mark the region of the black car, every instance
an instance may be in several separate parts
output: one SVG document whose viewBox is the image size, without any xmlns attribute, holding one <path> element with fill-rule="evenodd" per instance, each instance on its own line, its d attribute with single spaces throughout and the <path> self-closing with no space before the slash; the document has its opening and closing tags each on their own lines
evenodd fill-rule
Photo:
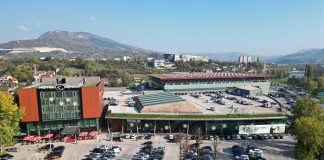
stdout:
<svg viewBox="0 0 324 160">
<path fill-rule="evenodd" d="M 106 151 L 104 149 L 98 148 L 94 148 L 92 152 L 95 153 L 100 153 L 102 154 Z"/>
<path fill-rule="evenodd" d="M 54 148 L 54 145 L 52 144 L 48 144 L 46 145 L 39 148 L 38 147 L 38 151 L 42 151 L 52 149 Z"/>
<path fill-rule="evenodd" d="M 230 135 L 226 135 L 225 138 L 227 140 L 231 140 L 231 136 Z"/>
<path fill-rule="evenodd" d="M 236 135 L 232 135 L 230 136 L 232 140 L 236 140 L 237 136 Z"/>
<path fill-rule="evenodd" d="M 273 137 L 275 139 L 279 139 L 280 138 L 278 134 L 274 134 Z"/>
<path fill-rule="evenodd" d="M 265 140 L 265 139 L 264 135 L 257 135 L 259 141 L 260 140 Z"/>
<path fill-rule="evenodd" d="M 252 135 L 252 139 L 255 140 L 259 139 L 258 138 L 258 136 L 256 135 Z"/>
<path fill-rule="evenodd" d="M 154 143 L 151 141 L 146 141 L 148 142 L 145 142 L 141 145 L 152 145 Z"/>
<path fill-rule="evenodd" d="M 269 136 L 265 134 L 263 135 L 264 137 L 264 139 L 269 139 Z"/>
<path fill-rule="evenodd" d="M 232 153 L 233 151 L 234 156 L 240 156 L 244 154 L 244 147 L 238 145 L 234 145 L 232 148 Z"/>
<path fill-rule="evenodd" d="M 247 139 L 247 135 L 240 135 L 241 139 L 246 140 Z"/>
<path fill-rule="evenodd" d="M 0 160 L 9 160 L 14 158 L 14 156 L 10 154 L 2 154 L 4 155 L 0 155 Z"/>
<path fill-rule="evenodd" d="M 64 150 L 65 150 L 65 146 L 59 146 L 54 148 L 53 147 L 53 151 L 56 151 L 61 150 L 59 151 Z"/>
<path fill-rule="evenodd" d="M 279 134 L 279 138 L 282 139 L 284 139 L 284 135 L 283 134 Z"/>
</svg>

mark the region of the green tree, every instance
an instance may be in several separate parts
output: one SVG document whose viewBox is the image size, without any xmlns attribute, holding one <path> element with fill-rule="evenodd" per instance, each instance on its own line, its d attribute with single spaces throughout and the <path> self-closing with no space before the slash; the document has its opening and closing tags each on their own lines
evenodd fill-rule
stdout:
<svg viewBox="0 0 324 160">
<path fill-rule="evenodd" d="M 122 84 L 124 86 L 131 87 L 133 84 L 132 74 L 131 76 L 128 72 L 124 72 L 121 74 Z"/>
<path fill-rule="evenodd" d="M 0 143 L 3 144 L 7 144 L 11 142 L 13 142 L 14 135 L 19 131 L 19 122 L 23 116 L 24 110 L 16 105 L 14 101 L 14 97 L 10 94 L 7 92 L 0 92 L 0 139 Z"/>
<path fill-rule="evenodd" d="M 264 68 L 264 63 L 260 61 L 259 56 L 257 59 L 256 65 L 256 69 L 258 74 L 262 73 L 262 72 Z"/>
<path fill-rule="evenodd" d="M 301 118 L 296 119 L 294 128 L 295 128 L 297 140 L 296 151 L 296 159 L 299 160 L 311 160 L 318 159 L 320 155 L 323 148 L 324 140 L 324 122 L 314 117 L 301 117 Z"/>
<path fill-rule="evenodd" d="M 307 64 L 305 67 L 305 77 L 310 78 L 314 77 L 313 76 L 313 66 L 311 64 Z"/>
<path fill-rule="evenodd" d="M 318 92 L 324 91 L 324 75 L 320 76 L 317 80 L 318 88 L 317 87 Z"/>
<path fill-rule="evenodd" d="M 323 115 L 321 109 L 320 104 L 311 100 L 304 98 L 300 98 L 302 99 L 297 99 L 297 106 L 295 107 L 294 108 L 292 112 L 294 116 L 293 117 L 294 120 L 298 119 L 302 117 L 314 117 L 320 120 Z"/>
</svg>

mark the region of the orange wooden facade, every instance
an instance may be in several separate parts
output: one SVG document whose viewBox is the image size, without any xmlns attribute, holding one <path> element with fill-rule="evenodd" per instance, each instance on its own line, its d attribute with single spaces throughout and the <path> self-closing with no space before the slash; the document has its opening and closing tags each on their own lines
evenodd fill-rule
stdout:
<svg viewBox="0 0 324 160">
<path fill-rule="evenodd" d="M 35 88 L 23 88 L 25 89 L 20 89 L 18 93 L 19 95 L 19 105 L 25 109 L 25 113 L 23 117 L 22 122 L 28 122 L 39 121 L 39 107 L 38 100 L 37 89 Z"/>
</svg>

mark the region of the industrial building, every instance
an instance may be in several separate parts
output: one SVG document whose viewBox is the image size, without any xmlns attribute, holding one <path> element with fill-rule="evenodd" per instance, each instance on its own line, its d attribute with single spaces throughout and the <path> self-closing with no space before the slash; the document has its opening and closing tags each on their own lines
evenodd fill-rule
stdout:
<svg viewBox="0 0 324 160">
<path fill-rule="evenodd" d="M 241 73 L 219 72 L 215 73 L 197 72 L 176 72 L 169 74 L 154 74 L 150 75 L 151 81 L 152 79 L 151 87 L 158 89 L 162 89 L 173 93 L 177 93 L 200 92 L 204 92 L 226 90 L 230 88 L 244 87 L 249 86 L 260 88 L 262 94 L 268 94 L 270 86 L 270 78 L 273 76 L 266 74 L 251 74 Z"/>
<path fill-rule="evenodd" d="M 99 77 L 66 77 L 54 78 L 49 77 L 47 78 L 42 78 L 40 83 L 20 89 L 18 92 L 19 98 L 19 105 L 25 109 L 25 113 L 22 120 L 23 127 L 28 134 L 40 135 L 49 132 L 53 133 L 62 131 L 64 128 L 72 126 L 78 128 L 79 131 L 88 131 L 99 130 L 99 118 L 102 113 L 102 109 L 104 105 L 103 99 L 104 83 Z"/>
</svg>

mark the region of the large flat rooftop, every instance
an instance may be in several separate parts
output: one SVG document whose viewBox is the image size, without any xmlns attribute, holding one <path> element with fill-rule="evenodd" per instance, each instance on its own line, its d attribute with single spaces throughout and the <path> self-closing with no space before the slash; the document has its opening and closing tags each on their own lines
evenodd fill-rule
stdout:
<svg viewBox="0 0 324 160">
<path fill-rule="evenodd" d="M 223 72 L 210 73 L 202 72 L 173 72 L 175 73 L 165 74 L 152 74 L 149 76 L 156 78 L 160 80 L 184 80 L 203 79 L 235 79 L 254 78 L 265 78 L 272 77 L 272 75 L 266 74 L 251 74 L 243 73 Z"/>
<path fill-rule="evenodd" d="M 204 95 L 200 98 L 196 98 L 190 95 L 179 96 L 188 103 L 197 109 L 200 113 L 197 114 L 193 113 L 175 113 L 171 112 L 151 113 L 147 112 L 143 113 L 139 112 L 136 107 L 131 107 L 127 105 L 127 100 L 135 96 L 136 95 L 121 95 L 121 93 L 117 91 L 105 91 L 105 95 L 107 96 L 116 98 L 118 101 L 118 105 L 114 106 L 108 106 L 111 114 L 110 116 L 114 118 L 135 118 L 146 118 L 150 119 L 159 118 L 163 119 L 164 118 L 172 119 L 183 118 L 189 119 L 191 118 L 196 119 L 202 118 L 213 119 L 222 118 L 220 119 L 229 118 L 235 118 L 239 117 L 244 118 L 256 118 L 260 119 L 265 118 L 284 117 L 282 113 L 277 111 L 277 107 L 268 108 L 262 107 L 262 103 L 238 96 L 228 95 L 234 97 L 240 100 L 243 100 L 248 102 L 252 102 L 252 105 L 245 105 L 236 103 L 236 100 L 223 99 L 227 104 L 223 105 L 213 102 L 207 102 L 211 97 Z M 162 89 L 161 91 L 146 91 L 144 95 L 147 95 L 159 93 L 163 93 Z M 259 96 L 260 99 L 268 100 L 269 102 L 273 102 L 273 100 L 265 96 Z M 213 112 L 210 108 L 215 107 L 215 109 Z M 233 114 L 233 110 L 235 110 L 237 114 Z M 166 104 L 167 107 L 170 104 Z"/>
<path fill-rule="evenodd" d="M 40 83 L 37 83 L 31 86 L 28 86 L 28 88 L 38 87 L 39 88 L 47 88 L 45 89 L 51 88 L 55 88 L 56 85 L 62 85 L 66 87 L 71 87 L 76 88 L 84 86 L 96 86 L 100 81 L 101 80 L 99 76 L 93 76 L 91 77 L 42 77 Z"/>
</svg>

